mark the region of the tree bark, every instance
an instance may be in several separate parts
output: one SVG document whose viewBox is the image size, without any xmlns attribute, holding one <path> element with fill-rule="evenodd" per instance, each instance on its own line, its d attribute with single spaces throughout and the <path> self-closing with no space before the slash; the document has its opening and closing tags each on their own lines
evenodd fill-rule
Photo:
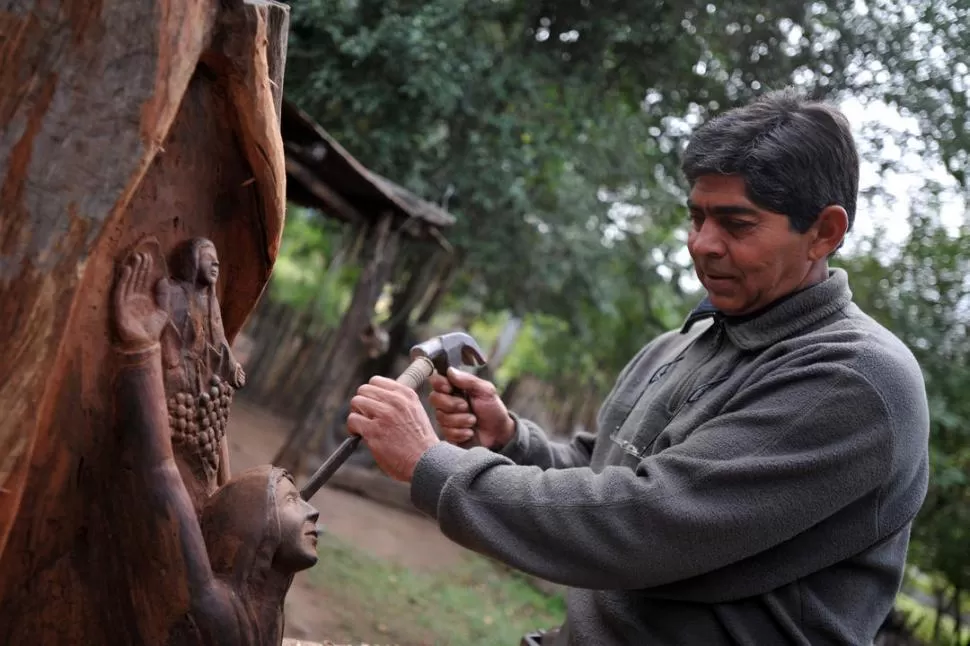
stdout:
<svg viewBox="0 0 970 646">
<path fill-rule="evenodd" d="M 448 255 L 443 257 L 440 270 L 430 291 L 430 295 L 422 307 L 415 324 L 422 325 L 427 324 L 436 312 L 441 301 L 447 293 L 456 277 L 459 264 L 458 258 L 454 255 Z"/>
<path fill-rule="evenodd" d="M 146 504 L 122 486 L 121 429 L 115 429 L 112 379 L 117 364 L 110 350 L 110 292 L 116 263 L 142 236 L 154 235 L 166 250 L 197 235 L 212 240 L 221 253 L 222 273 L 216 288 L 226 337 L 230 343 L 256 304 L 275 261 L 284 217 L 285 173 L 279 118 L 270 87 L 281 83 L 282 60 L 269 60 L 282 52 L 287 19 L 285 6 L 239 0 L 141 0 L 109 3 L 86 0 L 22 0 L 0 14 L 0 348 L 0 620 L 0 644 L 164 644 L 163 631 L 186 612 L 186 579 L 179 563 L 165 563 L 166 587 L 147 589 L 138 572 L 160 564 L 145 561 L 131 531 Z"/>
<path fill-rule="evenodd" d="M 953 634 L 956 635 L 957 643 L 959 643 L 962 638 L 961 633 L 963 630 L 963 614 L 960 610 L 960 602 L 961 592 L 960 588 L 953 589 Z"/>
<path fill-rule="evenodd" d="M 939 642 L 942 624 L 942 618 L 945 612 L 944 604 L 946 603 L 945 590 L 944 586 L 940 586 L 936 593 L 936 612 L 932 632 L 932 640 L 934 644 Z"/>
<path fill-rule="evenodd" d="M 420 306 L 434 283 L 441 263 L 441 252 L 427 254 L 424 249 L 415 249 L 408 260 L 406 273 L 407 279 L 395 290 L 387 323 L 388 345 L 387 350 L 379 357 L 367 363 L 363 368 L 364 378 L 375 375 L 397 378 L 393 371 L 398 359 L 407 356 L 414 339 L 411 334 L 413 314 Z"/>
</svg>

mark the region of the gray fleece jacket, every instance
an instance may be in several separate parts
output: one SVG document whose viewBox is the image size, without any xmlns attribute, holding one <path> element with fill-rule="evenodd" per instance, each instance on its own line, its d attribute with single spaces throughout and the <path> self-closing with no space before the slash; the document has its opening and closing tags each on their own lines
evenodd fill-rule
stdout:
<svg viewBox="0 0 970 646">
<path fill-rule="evenodd" d="M 893 603 L 902 577 L 912 520 L 925 498 L 928 478 L 928 407 L 920 367 L 902 342 L 853 305 L 845 272 L 833 269 L 826 281 L 782 300 L 760 315 L 732 321 L 708 307 L 697 308 L 682 328 L 651 341 L 624 370 L 600 411 L 597 435 L 579 434 L 569 444 L 551 441 L 536 425 L 517 417 L 517 436 L 500 452 L 438 444 L 421 458 L 412 481 L 412 501 L 437 521 L 444 533 L 457 543 L 543 578 L 569 586 L 566 621 L 557 645 L 691 645 L 869 644 Z"/>
</svg>

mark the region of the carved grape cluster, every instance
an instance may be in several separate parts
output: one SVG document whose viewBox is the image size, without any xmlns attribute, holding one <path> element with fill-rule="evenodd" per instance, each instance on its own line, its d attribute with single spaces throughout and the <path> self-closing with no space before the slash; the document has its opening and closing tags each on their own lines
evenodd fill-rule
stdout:
<svg viewBox="0 0 970 646">
<path fill-rule="evenodd" d="M 173 446 L 176 450 L 186 451 L 191 455 L 198 456 L 209 469 L 217 470 L 219 463 L 219 443 L 225 435 L 233 393 L 233 388 L 218 376 L 212 375 L 209 390 L 197 395 L 181 392 L 168 400 L 169 424 L 171 429 Z"/>
</svg>

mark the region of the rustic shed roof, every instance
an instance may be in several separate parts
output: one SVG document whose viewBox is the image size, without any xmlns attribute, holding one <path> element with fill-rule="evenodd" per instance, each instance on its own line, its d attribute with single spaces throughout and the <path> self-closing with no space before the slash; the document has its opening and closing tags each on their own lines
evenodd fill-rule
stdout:
<svg viewBox="0 0 970 646">
<path fill-rule="evenodd" d="M 402 230 L 415 237 L 433 237 L 443 242 L 438 229 L 453 225 L 455 217 L 435 205 L 422 199 L 395 183 L 369 170 L 349 153 L 318 124 L 292 103 L 283 99 L 281 126 L 286 156 L 287 186 L 287 199 L 299 205 L 317 208 L 338 219 L 359 224 L 375 219 L 389 210 L 400 217 Z"/>
</svg>

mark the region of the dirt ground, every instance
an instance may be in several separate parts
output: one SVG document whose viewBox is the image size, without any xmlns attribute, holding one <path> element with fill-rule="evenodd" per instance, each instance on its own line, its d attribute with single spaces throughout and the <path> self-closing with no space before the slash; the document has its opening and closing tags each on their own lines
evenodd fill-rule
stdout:
<svg viewBox="0 0 970 646">
<path fill-rule="evenodd" d="M 355 495 L 331 488 L 324 488 L 313 499 L 314 506 L 321 511 L 320 523 L 326 531 L 339 538 L 351 541 L 358 548 L 375 556 L 411 569 L 427 571 L 451 566 L 460 561 L 466 551 L 443 537 L 434 523 L 417 515 L 394 509 Z M 230 440 L 232 471 L 237 472 L 270 461 L 282 443 L 292 423 L 242 401 L 233 404 L 228 433 Z M 286 600 L 286 637 L 323 641 L 332 637 L 339 628 L 337 617 L 328 604 L 326 590 L 310 583 L 308 571 L 297 575 Z M 365 614 L 375 609 L 360 608 L 351 610 Z M 347 611 L 345 607 L 342 611 L 345 622 Z"/>
</svg>

